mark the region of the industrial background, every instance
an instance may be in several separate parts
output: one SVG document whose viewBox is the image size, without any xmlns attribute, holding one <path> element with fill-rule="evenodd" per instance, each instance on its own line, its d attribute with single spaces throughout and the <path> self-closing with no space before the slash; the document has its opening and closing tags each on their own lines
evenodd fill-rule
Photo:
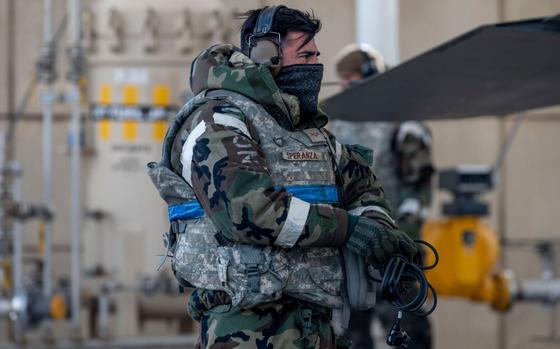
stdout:
<svg viewBox="0 0 560 349">
<path fill-rule="evenodd" d="M 38 344 L 55 339 L 59 344 L 74 338 L 122 341 L 122 346 L 188 342 L 196 329 L 186 316 L 186 295 L 179 293 L 166 265 L 157 271 L 163 249 L 161 237 L 167 226 L 166 209 L 145 172 L 145 163 L 159 159 L 160 147 L 170 112 L 188 97 L 188 72 L 192 59 L 210 43 L 237 42 L 239 22 L 233 19 L 233 12 L 279 3 L 275 1 L 227 0 L 82 0 L 81 44 L 85 65 L 82 76 L 66 77 L 72 71 L 72 40 L 71 0 L 0 0 L 0 133 L 8 132 L 8 121 L 28 94 L 28 103 L 15 128 L 12 157 L 22 169 L 21 177 L 11 174 L 14 187 L 21 181 L 21 200 L 31 205 L 49 202 L 55 217 L 18 221 L 2 228 L 0 252 L 2 296 L 8 296 L 9 281 L 31 286 L 40 282 L 45 244 L 52 245 L 52 273 L 50 289 L 63 295 L 70 287 L 72 267 L 71 238 L 72 229 L 80 233 L 79 275 L 81 279 L 80 319 L 41 321 L 34 327 L 15 329 L 19 320 L 0 317 L 0 347 L 8 347 L 18 340 Z M 312 9 L 324 24 L 317 41 L 325 68 L 325 81 L 336 80 L 332 57 L 349 42 L 367 42 L 378 48 L 392 67 L 455 36 L 483 24 L 554 15 L 560 12 L 559 0 L 297 0 L 285 0 L 281 4 L 302 9 Z M 488 223 L 504 238 L 517 242 L 504 248 L 499 264 L 514 271 L 517 279 L 541 277 L 541 264 L 534 241 L 548 240 L 557 243 L 560 237 L 560 184 L 560 110 L 553 108 L 530 113 L 525 119 L 506 159 L 497 188 L 483 198 L 492 204 Z M 560 322 L 554 322 L 558 311 L 554 305 L 521 303 L 502 315 L 486 305 L 459 299 L 443 298 L 433 318 L 436 348 L 555 348 L 559 346 Z M 434 160 L 437 168 L 464 164 L 493 164 L 513 119 L 490 116 L 466 120 L 429 122 L 434 138 Z M 57 79 L 49 85 L 49 76 L 37 76 L 37 62 L 46 49 L 44 29 L 55 33 L 66 19 L 67 32 L 59 40 L 56 61 Z M 23 240 L 23 280 L 8 278 L 11 271 L 8 229 L 21 229 Z M 52 145 L 44 139 L 43 112 L 52 106 Z M 72 149 L 79 128 L 81 164 L 74 163 L 73 170 L 80 181 L 72 180 Z M 437 193 L 430 215 L 440 216 L 440 204 L 447 195 Z M 45 4 L 52 3 L 53 21 L 45 24 Z M 50 300 L 51 311 L 64 310 L 64 300 Z M 322 98 L 340 91 L 337 85 L 322 88 Z M 44 164 L 45 149 L 52 149 L 52 160 Z M 79 185 L 81 196 L 72 196 L 71 185 Z M 45 167 L 53 176 L 44 178 Z M 43 186 L 50 182 L 50 194 Z"/>
</svg>

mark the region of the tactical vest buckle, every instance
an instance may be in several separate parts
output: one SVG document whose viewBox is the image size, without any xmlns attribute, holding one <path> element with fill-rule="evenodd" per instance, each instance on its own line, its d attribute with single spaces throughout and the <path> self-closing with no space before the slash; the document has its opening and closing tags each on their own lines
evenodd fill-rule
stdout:
<svg viewBox="0 0 560 349">
<path fill-rule="evenodd" d="M 313 347 L 310 342 L 308 337 L 312 333 L 313 327 L 313 323 L 312 319 L 313 313 L 312 309 L 308 308 L 304 308 L 300 304 L 299 311 L 299 322 L 301 326 L 301 337 L 297 341 L 303 344 L 302 346 L 305 348 L 309 348 Z"/>
<path fill-rule="evenodd" d="M 248 285 L 251 291 L 256 293 L 260 291 L 260 272 L 258 266 L 258 264 L 247 264 L 245 273 L 247 277 L 247 279 Z"/>
</svg>

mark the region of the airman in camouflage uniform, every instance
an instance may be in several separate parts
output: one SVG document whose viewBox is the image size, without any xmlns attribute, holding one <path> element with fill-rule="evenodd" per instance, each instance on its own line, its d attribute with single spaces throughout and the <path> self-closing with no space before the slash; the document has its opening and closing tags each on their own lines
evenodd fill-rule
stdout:
<svg viewBox="0 0 560 349">
<path fill-rule="evenodd" d="M 162 162 L 150 164 L 148 171 L 161 196 L 168 202 L 172 228 L 166 244 L 173 255 L 173 268 L 181 283 L 196 286 L 188 305 L 189 314 L 202 325 L 197 348 L 336 348 L 335 334 L 341 334 L 337 325 L 339 310 L 347 301 L 343 258 L 349 254 L 378 268 L 395 252 L 413 257 L 418 251 L 413 241 L 397 229 L 382 189 L 371 169 L 372 153 L 366 147 L 342 145 L 324 129 L 328 118 L 315 107 L 322 71 L 313 37 L 320 27 L 319 21 L 300 11 L 281 7 L 271 28 L 282 37 L 282 68 L 279 75 L 273 76 L 266 64 L 256 64 L 243 52 L 231 45 L 215 45 L 205 51 L 192 63 L 190 83 L 195 96 L 179 113 L 170 127 L 164 143 Z M 230 288 L 232 265 L 252 256 L 238 252 L 243 248 L 247 251 L 263 251 L 273 272 L 261 270 L 259 262 L 245 264 L 248 289 L 242 289 L 244 297 L 240 297 L 237 286 Z M 241 33 L 243 42 L 258 18 L 261 10 L 249 11 Z M 262 277 L 255 285 L 257 298 L 250 296 L 253 272 Z M 281 292 L 265 292 L 280 278 L 283 282 Z M 223 251 L 236 251 L 226 264 L 223 270 Z M 279 269 L 274 269 L 277 255 L 288 259 Z M 315 282 L 312 288 L 306 288 L 307 275 Z M 313 299 L 313 292 L 333 296 Z M 261 297 L 270 297 L 270 301 L 253 304 Z M 293 273 L 283 280 L 285 268 Z"/>
<path fill-rule="evenodd" d="M 420 230 L 429 208 L 432 196 L 431 177 L 433 170 L 431 160 L 431 145 L 432 141 L 430 132 L 422 123 L 410 121 L 401 123 L 391 122 L 350 122 L 334 120 L 329 123 L 329 128 L 340 142 L 358 142 L 374 150 L 373 165 L 398 222 L 399 228 L 415 239 L 419 238 Z M 385 71 L 386 67 L 383 58 L 379 52 L 367 45 L 352 44 L 342 49 L 335 59 L 338 76 L 344 88 L 348 88 L 366 78 Z M 380 320 L 384 328 L 389 330 L 395 314 L 387 303 L 379 302 L 373 311 L 353 311 L 351 316 L 349 336 L 353 343 L 351 349 L 369 349 L 374 347 L 370 332 L 370 322 L 374 313 Z M 401 324 L 412 338 L 409 348 L 426 349 L 431 348 L 431 327 L 428 318 L 407 314 Z"/>
</svg>

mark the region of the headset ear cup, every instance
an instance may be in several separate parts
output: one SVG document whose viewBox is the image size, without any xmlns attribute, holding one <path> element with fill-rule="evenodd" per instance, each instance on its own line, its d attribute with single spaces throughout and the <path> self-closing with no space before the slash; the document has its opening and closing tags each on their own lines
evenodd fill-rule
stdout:
<svg viewBox="0 0 560 349">
<path fill-rule="evenodd" d="M 260 64 L 264 64 L 268 66 L 273 76 L 277 75 L 281 68 L 281 59 L 282 61 L 281 53 L 277 44 L 271 40 L 265 39 L 254 42 L 252 49 L 251 47 L 250 57 L 255 63 Z"/>
<path fill-rule="evenodd" d="M 360 67 L 362 78 L 367 78 L 374 75 L 378 74 L 379 72 L 375 63 L 375 59 L 369 56 L 367 52 L 361 50 L 359 51 L 362 56 L 363 62 Z"/>
<path fill-rule="evenodd" d="M 374 61 L 369 58 L 367 58 L 362 64 L 360 68 L 361 72 L 363 78 L 365 78 L 375 75 L 379 72 L 376 66 L 375 65 Z"/>
</svg>

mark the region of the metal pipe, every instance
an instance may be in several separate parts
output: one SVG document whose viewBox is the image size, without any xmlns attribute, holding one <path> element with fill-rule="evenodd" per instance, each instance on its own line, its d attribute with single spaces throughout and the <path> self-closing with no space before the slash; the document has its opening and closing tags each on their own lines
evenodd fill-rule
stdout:
<svg viewBox="0 0 560 349">
<path fill-rule="evenodd" d="M 10 161 L 13 157 L 14 152 L 13 139 L 15 136 L 13 135 L 15 126 L 16 110 L 15 104 L 16 95 L 15 91 L 17 90 L 16 85 L 15 69 L 16 59 L 15 39 L 16 33 L 15 19 L 16 15 L 16 4 L 15 0 L 9 0 L 7 3 L 7 44 L 5 49 L 7 61 L 6 68 L 7 86 L 6 90 L 7 98 L 7 109 L 9 117 L 9 127 L 7 127 L 6 138 L 4 153 L 4 161 Z"/>
<path fill-rule="evenodd" d="M 0 298 L 0 319 L 2 318 L 6 318 L 8 317 L 11 310 L 11 300 L 6 298 Z"/>
<path fill-rule="evenodd" d="M 105 339 L 109 338 L 110 332 L 110 325 L 109 321 L 110 311 L 110 302 L 109 295 L 106 291 L 102 291 L 98 299 L 98 333 L 100 338 Z"/>
<path fill-rule="evenodd" d="M 69 26 L 69 58 L 71 65 L 69 75 L 69 79 L 71 83 L 68 96 L 71 107 L 71 123 L 70 127 L 71 131 L 71 189 L 71 244 L 72 248 L 71 255 L 71 306 L 72 314 L 71 325 L 71 333 L 74 340 L 81 340 L 80 301 L 81 281 L 80 240 L 81 242 L 80 231 L 81 205 L 80 194 L 81 161 L 80 146 L 81 117 L 80 102 L 80 93 L 79 82 L 81 77 L 80 26 L 80 0 L 68 0 Z"/>
<path fill-rule="evenodd" d="M 15 23 L 16 5 L 15 0 L 11 0 L 6 3 L 7 21 L 7 43 L 4 48 L 6 53 L 7 64 L 5 65 L 7 81 L 6 96 L 7 100 L 8 126 L 3 134 L 3 140 L 1 145 L 2 151 L 0 166 L 1 173 L 0 184 L 0 262 L 3 266 L 8 264 L 10 259 L 12 242 L 12 220 L 6 211 L 6 206 L 11 203 L 11 179 L 4 167 L 13 159 L 14 149 L 13 143 L 15 128 L 15 120 L 17 112 L 15 108 L 15 93 L 16 89 L 15 68 Z M 9 275 L 2 274 L 3 279 L 0 288 L 8 285 Z"/>
<path fill-rule="evenodd" d="M 80 235 L 80 217 L 81 213 L 80 186 L 81 158 L 80 160 L 80 131 L 81 125 L 80 102 L 79 104 L 80 94 L 79 87 L 75 85 L 71 87 L 69 92 L 72 106 L 70 131 L 71 135 L 71 189 L 70 187 L 71 195 L 71 256 L 71 277 L 72 281 L 71 290 L 72 323 L 77 331 L 80 327 L 80 291 L 81 285 L 80 276 L 81 272 L 80 249 L 81 238 Z"/>
<path fill-rule="evenodd" d="M 69 92 L 72 100 L 71 123 L 71 189 L 71 213 L 71 277 L 72 281 L 71 294 L 72 324 L 76 327 L 74 330 L 80 328 L 80 302 L 81 274 L 80 247 L 81 242 L 80 231 L 80 217 L 81 213 L 80 186 L 81 161 L 80 156 L 80 136 L 81 120 L 79 98 L 79 87 L 76 85 L 71 87 Z"/>
<path fill-rule="evenodd" d="M 53 123 L 53 107 L 52 103 L 53 95 L 51 87 L 47 87 L 42 99 L 43 100 L 43 204 L 48 211 L 52 212 L 52 187 L 53 183 L 52 179 L 53 147 L 53 133 L 52 129 Z M 43 292 L 46 297 L 50 296 L 52 292 L 51 279 L 52 281 L 52 239 L 53 223 L 51 219 L 47 219 L 44 223 L 44 239 L 43 272 Z"/>
<path fill-rule="evenodd" d="M 23 289 L 23 249 L 22 226 L 20 219 L 13 219 L 13 259 L 12 263 L 13 271 L 13 289 L 15 293 Z M 13 179 L 12 196 L 15 203 L 21 203 L 22 196 L 21 193 L 21 169 L 18 163 L 12 161 L 8 166 Z"/>
<path fill-rule="evenodd" d="M 501 241 L 507 241 L 507 213 L 506 209 L 507 197 L 507 189 L 508 178 L 507 171 L 502 173 L 497 184 L 497 198 L 498 202 L 497 207 L 497 231 Z M 506 316 L 501 311 L 498 316 L 497 333 L 497 349 L 507 349 L 507 329 Z M 499 129 L 498 134 L 500 143 L 504 144 L 506 136 L 506 127 L 504 119 L 500 119 L 499 124 Z M 503 270 L 508 266 L 506 253 L 503 249 L 499 257 L 499 267 Z"/>
<path fill-rule="evenodd" d="M 52 192 L 53 134 L 52 130 L 53 120 L 53 114 L 54 92 L 52 86 L 54 71 L 54 62 L 53 21 L 53 0 L 44 0 L 43 33 L 45 55 L 49 55 L 47 59 L 51 60 L 50 65 L 45 68 L 51 70 L 40 75 L 45 77 L 45 88 L 41 100 L 43 116 L 43 138 L 42 143 L 43 147 L 43 203 L 46 209 L 51 211 L 52 207 Z M 43 295 L 48 298 L 52 293 L 52 235 L 53 225 L 52 220 L 49 219 L 44 222 L 44 244 L 43 267 Z"/>
<path fill-rule="evenodd" d="M 24 295 L 23 276 L 23 248 L 22 225 L 21 220 L 16 218 L 13 221 L 12 235 L 13 233 L 13 253 L 12 258 L 13 286 L 12 313 L 13 311 L 14 300 L 19 299 L 20 295 Z M 21 168 L 17 162 L 11 162 L 7 164 L 10 167 L 6 170 L 9 171 L 12 178 L 12 196 L 14 203 L 19 204 L 22 202 L 21 184 Z M 24 334 L 23 333 L 24 322 L 22 309 L 17 309 L 17 316 L 14 317 L 13 330 L 13 338 L 16 343 L 22 343 Z"/>
<path fill-rule="evenodd" d="M 520 283 L 516 298 L 521 301 L 536 302 L 556 303 L 560 301 L 560 279 L 556 279 L 548 281 L 538 279 L 533 280 L 525 280 Z"/>
<path fill-rule="evenodd" d="M 4 291 L 9 291 L 3 288 L 7 288 L 10 276 L 5 273 L 4 266 L 9 258 L 11 242 L 8 232 L 10 228 L 8 222 L 8 215 L 6 211 L 5 204 L 8 186 L 7 185 L 7 175 L 4 170 L 6 162 L 5 157 L 6 153 L 5 152 L 7 144 L 5 135 L 8 131 L 0 131 L 0 271 L 0 295 Z"/>
<path fill-rule="evenodd" d="M 80 25 L 81 16 L 80 18 L 81 12 L 81 0 L 68 0 L 69 25 L 69 32 L 70 36 L 69 37 L 70 43 L 78 47 L 80 43 L 81 23 Z"/>
<path fill-rule="evenodd" d="M 52 41 L 53 27 L 53 0 L 44 0 L 43 3 L 44 6 L 43 11 L 43 40 L 46 45 Z"/>
</svg>

